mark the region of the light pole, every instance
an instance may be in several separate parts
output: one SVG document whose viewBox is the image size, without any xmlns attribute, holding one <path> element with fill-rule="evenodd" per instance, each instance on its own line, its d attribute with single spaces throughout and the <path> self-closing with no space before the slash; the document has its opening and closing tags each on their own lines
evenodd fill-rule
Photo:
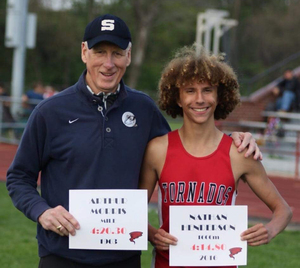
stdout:
<svg viewBox="0 0 300 268">
<path fill-rule="evenodd" d="M 8 47 L 14 48 L 13 59 L 12 75 L 11 90 L 11 95 L 13 99 L 19 100 L 21 97 L 23 92 L 25 72 L 26 48 L 35 48 L 36 24 L 36 14 L 28 14 L 28 0 L 7 0 L 7 12 L 6 23 L 5 42 L 5 46 Z M 12 112 L 14 116 L 20 108 L 20 103 L 14 101 L 12 104 Z"/>
<path fill-rule="evenodd" d="M 229 12 L 222 10 L 209 9 L 203 13 L 199 13 L 197 19 L 196 40 L 197 48 L 197 52 L 199 55 L 201 46 L 202 46 L 208 51 L 212 50 L 214 54 L 219 54 L 219 49 L 220 39 L 223 34 L 232 27 L 237 25 L 239 23 L 235 20 L 231 19 L 225 19 L 225 17 L 229 16 Z M 214 35 L 212 39 L 212 30 L 214 30 Z"/>
</svg>

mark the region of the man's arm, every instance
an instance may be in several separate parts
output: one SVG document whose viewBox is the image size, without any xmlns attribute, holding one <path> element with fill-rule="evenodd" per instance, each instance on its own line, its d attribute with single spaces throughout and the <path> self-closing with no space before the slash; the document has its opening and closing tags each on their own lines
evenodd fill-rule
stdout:
<svg viewBox="0 0 300 268">
<path fill-rule="evenodd" d="M 38 216 L 45 210 L 50 208 L 45 199 L 40 196 L 37 190 L 37 182 L 40 171 L 44 161 L 47 161 L 45 147 L 47 147 L 45 143 L 46 131 L 46 125 L 37 108 L 32 113 L 28 121 L 16 154 L 12 163 L 8 170 L 6 183 L 9 194 L 15 206 L 29 218 L 34 221 L 37 221 Z"/>
<path fill-rule="evenodd" d="M 48 148 L 47 139 L 46 124 L 43 117 L 40 113 L 38 109 L 35 109 L 29 119 L 16 155 L 7 173 L 7 188 L 10 195 L 15 206 L 30 219 L 41 224 L 44 229 L 53 231 L 60 235 L 68 235 L 68 233 L 75 234 L 75 229 L 79 229 L 79 224 L 66 209 L 61 206 L 53 208 L 50 207 L 45 199 L 41 197 L 37 189 L 37 182 L 40 170 L 47 164 L 50 154 L 47 149 Z M 57 227 L 61 225 L 64 226 L 59 230 Z"/>
</svg>

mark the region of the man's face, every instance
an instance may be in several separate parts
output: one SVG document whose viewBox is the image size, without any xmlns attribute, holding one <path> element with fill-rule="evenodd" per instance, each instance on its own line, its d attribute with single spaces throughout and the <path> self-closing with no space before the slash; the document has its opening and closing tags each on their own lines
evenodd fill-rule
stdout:
<svg viewBox="0 0 300 268">
<path fill-rule="evenodd" d="M 293 75 L 292 71 L 288 70 L 284 72 L 284 78 L 288 80 L 292 79 L 293 77 Z"/>
<path fill-rule="evenodd" d="M 214 121 L 214 114 L 216 107 L 218 103 L 217 96 L 217 86 L 212 86 L 207 82 L 203 83 L 199 83 L 195 82 L 193 84 L 180 88 L 179 93 L 179 99 L 178 104 L 183 110 L 184 119 L 197 124 L 201 124 L 206 122 L 210 120 Z"/>
<path fill-rule="evenodd" d="M 102 42 L 96 45 L 92 49 L 88 49 L 87 45 L 83 41 L 81 52 L 82 60 L 86 65 L 87 70 L 86 81 L 87 83 L 95 93 L 104 92 L 114 92 L 117 88 L 119 83 L 131 61 L 131 50 L 124 50 L 115 45 L 111 43 L 106 42 Z"/>
<path fill-rule="evenodd" d="M 37 84 L 35 88 L 34 87 L 35 92 L 42 94 L 45 92 L 44 86 L 41 84 Z"/>
</svg>

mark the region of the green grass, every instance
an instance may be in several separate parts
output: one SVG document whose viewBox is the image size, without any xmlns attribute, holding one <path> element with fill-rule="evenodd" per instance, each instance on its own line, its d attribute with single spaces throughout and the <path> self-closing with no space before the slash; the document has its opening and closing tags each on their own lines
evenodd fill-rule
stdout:
<svg viewBox="0 0 300 268">
<path fill-rule="evenodd" d="M 20 212 L 14 208 L 5 188 L 5 183 L 0 182 L 0 268 L 31 268 L 38 267 L 39 260 L 37 250 L 37 242 L 35 238 L 36 230 L 36 224 L 28 219 Z M 294 268 L 299 266 L 300 231 L 285 231 L 279 235 L 268 245 L 257 247 L 248 247 L 248 268 Z M 150 268 L 152 256 L 152 245 L 149 243 L 148 251 L 144 251 L 142 255 L 142 268 Z M 154 226 L 158 227 L 157 213 L 153 210 L 149 212 L 149 220 Z"/>
<path fill-rule="evenodd" d="M 35 237 L 36 235 L 36 224 L 30 220 L 29 220 L 20 212 L 14 207 L 6 190 L 5 183 L 1 182 L 0 185 L 0 256 L 0 268 L 27 268 L 38 267 L 37 244 Z"/>
</svg>

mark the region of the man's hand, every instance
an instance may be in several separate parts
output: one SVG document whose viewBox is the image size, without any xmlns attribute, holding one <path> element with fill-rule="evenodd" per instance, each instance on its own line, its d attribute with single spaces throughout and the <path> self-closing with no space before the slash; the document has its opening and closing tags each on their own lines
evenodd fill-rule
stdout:
<svg viewBox="0 0 300 268">
<path fill-rule="evenodd" d="M 38 219 L 39 222 L 45 230 L 50 230 L 62 236 L 68 236 L 70 233 L 73 237 L 76 233 L 76 229 L 77 231 L 80 227 L 80 226 L 78 222 L 65 208 L 61 206 L 57 206 L 57 207 L 50 209 L 47 210 L 43 213 L 42 213 Z"/>
<path fill-rule="evenodd" d="M 278 96 L 280 93 L 280 89 L 277 87 L 276 87 L 272 89 L 272 93 L 276 96 Z"/>
<path fill-rule="evenodd" d="M 158 229 L 158 230 L 149 224 L 148 225 L 148 235 L 149 235 L 148 239 L 154 247 L 158 250 L 167 250 L 169 249 L 169 245 L 176 245 L 177 243 L 177 238 L 176 238 L 168 233 L 164 230 L 162 229 Z"/>
<path fill-rule="evenodd" d="M 231 136 L 235 145 L 238 149 L 238 152 L 242 152 L 247 146 L 248 148 L 245 154 L 245 157 L 248 157 L 254 153 L 254 154 L 253 158 L 256 160 L 262 160 L 263 158 L 259 148 L 256 142 L 251 133 L 247 132 L 233 132 Z"/>
<path fill-rule="evenodd" d="M 270 233 L 266 226 L 261 223 L 259 224 L 257 224 L 243 232 L 241 235 L 241 240 L 243 241 L 247 241 L 248 245 L 253 246 L 257 246 L 270 243 L 271 238 Z"/>
</svg>

